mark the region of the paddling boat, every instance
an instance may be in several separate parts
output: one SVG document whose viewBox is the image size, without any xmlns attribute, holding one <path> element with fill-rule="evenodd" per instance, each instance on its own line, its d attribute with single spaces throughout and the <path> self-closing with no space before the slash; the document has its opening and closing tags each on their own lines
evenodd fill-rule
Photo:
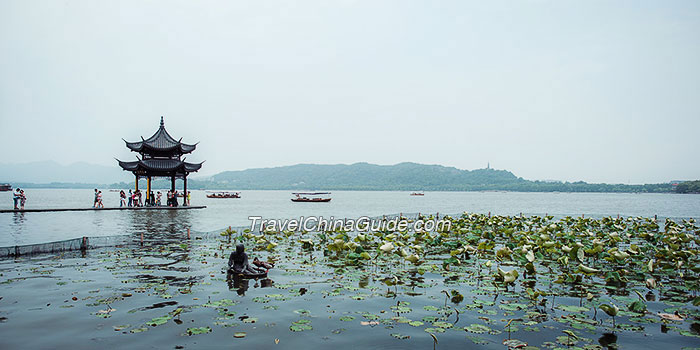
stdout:
<svg viewBox="0 0 700 350">
<path fill-rule="evenodd" d="M 424 196 L 424 193 L 420 192 L 414 192 L 409 195 L 413 196 Z"/>
</svg>

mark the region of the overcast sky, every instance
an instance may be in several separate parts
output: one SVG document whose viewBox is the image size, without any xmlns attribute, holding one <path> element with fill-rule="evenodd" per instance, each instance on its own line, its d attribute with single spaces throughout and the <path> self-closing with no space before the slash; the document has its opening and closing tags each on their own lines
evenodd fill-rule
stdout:
<svg viewBox="0 0 700 350">
<path fill-rule="evenodd" d="M 163 114 L 168 132 L 188 143 L 201 142 L 188 161 L 206 161 L 201 173 L 307 163 L 363 163 L 392 164 L 407 161 L 475 169 L 487 166 L 508 170 L 527 179 L 585 180 L 589 182 L 648 183 L 700 178 L 700 1 L 303 1 L 48 1 L 0 0 L 0 163 L 52 160 L 65 164 L 81 161 L 115 166 L 114 158 L 133 160 L 121 139 L 137 141 L 154 133 Z"/>
</svg>

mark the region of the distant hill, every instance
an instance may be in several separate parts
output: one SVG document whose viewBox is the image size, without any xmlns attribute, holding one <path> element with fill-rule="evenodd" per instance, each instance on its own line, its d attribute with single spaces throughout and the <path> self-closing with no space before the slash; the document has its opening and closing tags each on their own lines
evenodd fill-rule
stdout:
<svg viewBox="0 0 700 350">
<path fill-rule="evenodd" d="M 617 184 L 590 184 L 583 182 L 533 181 L 523 179 L 508 171 L 491 169 L 463 170 L 452 167 L 411 163 L 403 163 L 387 166 L 364 163 L 349 164 L 327 165 L 301 164 L 290 166 L 223 172 L 213 176 L 207 181 L 191 181 L 191 188 L 227 189 L 332 190 L 378 190 L 433 191 L 473 191 L 494 190 L 535 192 L 673 192 L 672 184 L 629 185 Z"/>
<path fill-rule="evenodd" d="M 607 184 L 591 184 L 583 182 L 534 181 L 521 178 L 508 171 L 491 169 L 463 170 L 452 167 L 411 163 L 402 163 L 388 166 L 365 163 L 329 165 L 303 164 L 270 168 L 262 168 L 223 172 L 207 178 L 191 176 L 188 180 L 188 187 L 192 189 L 261 190 L 390 190 L 413 191 L 483 191 L 487 190 L 533 192 L 634 192 L 653 193 L 674 192 L 674 188 L 670 183 L 641 185 Z M 133 184 L 133 176 L 119 168 L 78 163 L 64 167 L 54 162 L 37 162 L 22 164 L 0 164 L 0 182 L 9 182 L 15 186 L 55 188 L 130 188 Z M 158 179 L 153 182 L 153 188 L 169 188 L 170 184 L 167 179 Z M 178 180 L 178 189 L 181 184 Z"/>
<path fill-rule="evenodd" d="M 697 181 L 688 181 L 682 182 L 677 185 L 676 190 L 677 193 L 688 194 L 696 194 L 700 193 L 700 180 L 695 180 Z"/>
<path fill-rule="evenodd" d="M 248 189 L 317 189 L 340 190 L 344 189 L 363 190 L 444 190 L 461 188 L 465 189 L 472 186 L 499 184 L 510 184 L 524 181 L 506 170 L 483 169 L 470 171 L 436 165 L 427 165 L 412 163 L 403 163 L 387 166 L 364 163 L 356 163 L 349 165 L 342 164 L 334 165 L 301 164 L 290 166 L 267 168 L 251 169 L 240 171 L 229 171 L 220 173 L 211 177 L 212 182 L 228 185 L 233 188 Z"/>
<path fill-rule="evenodd" d="M 115 164 L 115 166 L 105 166 L 90 164 L 82 162 L 66 165 L 62 165 L 53 161 L 42 161 L 38 162 L 20 163 L 16 164 L 0 163 L 0 182 L 17 183 L 32 183 L 37 184 L 60 183 L 112 183 L 124 181 L 129 181 L 132 177 L 131 173 L 125 172 Z"/>
</svg>

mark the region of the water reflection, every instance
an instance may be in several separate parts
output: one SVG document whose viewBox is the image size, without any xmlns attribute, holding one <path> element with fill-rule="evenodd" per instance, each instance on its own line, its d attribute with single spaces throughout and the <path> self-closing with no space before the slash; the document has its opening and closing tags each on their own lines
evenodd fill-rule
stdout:
<svg viewBox="0 0 700 350">
<path fill-rule="evenodd" d="M 612 333 L 604 333 L 598 340 L 599 344 L 603 347 L 609 349 L 617 349 L 617 340 L 618 338 L 616 334 Z"/>
<path fill-rule="evenodd" d="M 18 231 L 23 225 L 25 221 L 25 213 L 23 212 L 16 212 L 14 213 L 13 214 L 13 224 L 17 227 Z"/>
<path fill-rule="evenodd" d="M 97 211 L 94 213 L 96 214 L 92 216 L 92 227 L 97 231 L 101 231 L 103 226 L 104 219 L 104 215 L 102 215 L 106 213 Z"/>
<path fill-rule="evenodd" d="M 694 323 L 690 325 L 689 330 L 694 334 L 700 336 L 700 323 Z"/>
<path fill-rule="evenodd" d="M 11 234 L 14 236 L 21 236 L 24 230 L 25 222 L 25 213 L 21 212 L 15 212 L 14 214 L 13 212 L 12 225 L 12 229 Z"/>
<path fill-rule="evenodd" d="M 227 274 L 227 283 L 229 290 L 234 291 L 240 296 L 245 296 L 245 292 L 250 288 L 250 281 L 253 280 L 254 282 L 254 288 L 268 288 L 274 286 L 274 281 L 268 278 L 248 278 L 243 276 L 239 274 L 228 271 Z"/>
<path fill-rule="evenodd" d="M 146 233 L 150 235 L 173 234 L 181 234 L 192 228 L 192 212 L 185 210 L 133 210 L 129 212 L 129 226 L 125 228 L 128 233 Z"/>
</svg>

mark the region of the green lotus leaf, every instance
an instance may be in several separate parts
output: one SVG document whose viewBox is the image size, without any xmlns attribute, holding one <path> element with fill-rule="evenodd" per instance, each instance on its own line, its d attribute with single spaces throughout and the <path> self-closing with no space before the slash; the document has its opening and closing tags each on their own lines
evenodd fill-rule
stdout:
<svg viewBox="0 0 700 350">
<path fill-rule="evenodd" d="M 598 307 L 602 310 L 607 314 L 610 316 L 614 316 L 613 317 L 617 315 L 619 311 L 619 308 L 615 305 L 602 304 Z"/>
<path fill-rule="evenodd" d="M 491 330 L 492 329 L 487 326 L 480 324 L 471 324 L 471 325 L 464 327 L 464 330 L 472 333 L 481 334 L 491 331 Z"/>
</svg>

